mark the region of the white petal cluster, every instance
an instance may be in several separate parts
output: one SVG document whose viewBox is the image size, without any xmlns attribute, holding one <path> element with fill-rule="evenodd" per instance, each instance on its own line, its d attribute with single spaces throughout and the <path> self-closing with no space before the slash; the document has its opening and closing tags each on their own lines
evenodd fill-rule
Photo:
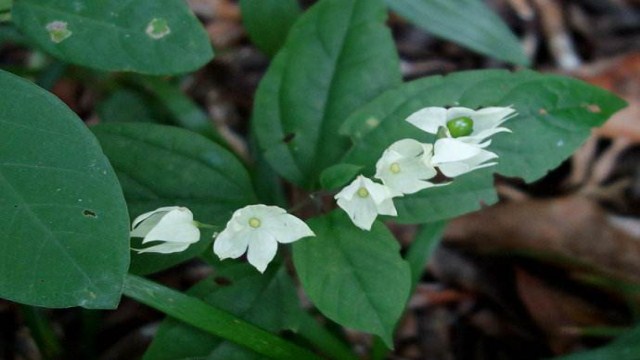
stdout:
<svg viewBox="0 0 640 360">
<path fill-rule="evenodd" d="M 357 227 L 368 231 L 378 215 L 396 216 L 397 212 L 392 198 L 414 193 L 431 187 L 447 185 L 448 183 L 437 184 L 431 181 L 438 173 L 438 169 L 446 177 L 453 178 L 477 169 L 495 165 L 498 155 L 485 149 L 492 143 L 489 137 L 497 133 L 511 131 L 500 125 L 517 113 L 512 107 L 490 107 L 477 110 L 461 107 L 446 108 L 438 107 L 426 107 L 410 115 L 406 120 L 422 130 L 439 136 L 434 144 L 425 144 L 413 139 L 403 139 L 394 143 L 385 150 L 376 164 L 375 178 L 379 179 L 382 184 L 377 183 L 361 175 L 335 195 L 338 205 L 346 212 Z"/>
<path fill-rule="evenodd" d="M 396 216 L 397 212 L 392 200 L 394 193 L 388 186 L 376 183 L 360 174 L 352 183 L 341 190 L 335 197 L 337 203 L 349 216 L 354 224 L 358 227 L 364 230 L 370 230 L 378 214 L 385 215 Z"/>
<path fill-rule="evenodd" d="M 194 221 L 192 212 L 188 209 L 183 207 L 171 206 L 173 207 L 162 207 L 150 212 L 145 213 L 139 216 L 133 221 L 132 226 L 131 237 L 138 237 L 143 238 L 142 244 L 146 244 L 150 242 L 163 242 L 160 244 L 141 249 L 132 249 L 140 253 L 152 252 L 165 254 L 168 253 L 180 252 L 186 250 L 190 244 L 197 242 L 200 238 L 200 232 Z"/>
<path fill-rule="evenodd" d="M 461 107 L 444 108 L 438 107 L 428 107 L 417 111 L 409 116 L 406 120 L 415 126 L 428 133 L 436 134 L 440 136 L 434 144 L 434 152 L 431 164 L 436 167 L 446 176 L 452 178 L 481 168 L 496 165 L 497 154 L 485 149 L 491 144 L 490 136 L 502 132 L 511 132 L 508 128 L 499 126 L 510 118 L 516 115 L 515 109 L 508 107 L 489 107 L 477 110 Z M 465 134 L 456 134 L 455 123 L 458 119 L 471 126 Z"/>
<path fill-rule="evenodd" d="M 486 162 L 498 158 L 497 154 L 486 150 L 480 145 L 469 144 L 450 138 L 444 138 L 436 141 L 434 147 L 434 155 L 432 159 L 432 164 L 437 167 L 446 177 L 453 178 L 480 168 L 496 165 L 498 162 Z"/>
<path fill-rule="evenodd" d="M 376 165 L 376 172 L 375 177 L 381 180 L 383 184 L 389 187 L 396 197 L 405 194 L 411 194 L 435 185 L 427 180 L 437 176 L 437 172 L 432 162 L 433 145 L 421 143 L 413 139 L 404 139 L 396 142 L 386 149 Z"/>
<path fill-rule="evenodd" d="M 246 252 L 249 263 L 261 272 L 263 272 L 276 255 L 278 243 L 290 243 L 308 236 L 315 236 L 312 230 L 300 219 L 287 213 L 284 209 L 276 206 L 269 206 L 260 204 L 247 206 L 234 212 L 225 229 L 216 237 L 213 249 L 214 253 L 222 260 L 228 258 L 238 258 Z"/>
<path fill-rule="evenodd" d="M 423 131 L 433 134 L 438 134 L 439 129 L 443 128 L 448 138 L 452 138 L 451 131 L 448 126 L 449 122 L 456 119 L 465 118 L 472 120 L 473 124 L 473 131 L 468 135 L 456 137 L 457 140 L 469 144 L 479 144 L 489 137 L 500 132 L 511 132 L 508 128 L 499 126 L 510 118 L 516 115 L 515 109 L 508 107 L 488 107 L 477 110 L 461 107 L 444 108 L 440 107 L 426 107 L 415 112 L 409 116 L 406 120 Z"/>
</svg>

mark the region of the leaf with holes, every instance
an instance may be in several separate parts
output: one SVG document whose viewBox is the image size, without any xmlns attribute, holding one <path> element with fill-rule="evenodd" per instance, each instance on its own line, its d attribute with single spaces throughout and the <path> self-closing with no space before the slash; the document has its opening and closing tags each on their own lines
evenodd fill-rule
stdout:
<svg viewBox="0 0 640 360">
<path fill-rule="evenodd" d="M 304 290 L 321 312 L 329 318 L 344 326 L 379 335 L 389 347 L 393 346 L 392 338 L 394 327 L 402 313 L 409 295 L 411 274 L 408 263 L 400 257 L 398 243 L 386 227 L 379 222 L 374 223 L 371 231 L 364 231 L 355 227 L 345 213 L 339 209 L 325 216 L 310 220 L 309 225 L 317 236 L 294 243 L 293 248 L 294 263 Z"/>
<path fill-rule="evenodd" d="M 227 311 L 268 331 L 295 330 L 298 326 L 302 311 L 298 302 L 295 286 L 284 267 L 270 266 L 264 274 L 260 274 L 251 265 L 236 262 L 225 266 L 212 277 L 202 281 L 188 291 L 189 295 L 197 297 L 211 305 Z M 149 349 L 145 354 L 144 359 L 163 360 L 189 358 L 226 359 L 258 359 L 263 358 L 244 348 L 208 334 L 174 319 L 166 319 L 161 325 Z"/>
<path fill-rule="evenodd" d="M 12 10 L 12 19 L 18 28 L 47 52 L 65 61 L 97 69 L 112 71 L 131 71 L 157 75 L 182 73 L 192 71 L 202 66 L 212 58 L 213 53 L 208 36 L 185 2 L 181 0 L 147 1 L 121 1 L 117 0 L 95 1 L 74 1 L 56 0 L 52 1 L 22 0 L 16 2 Z"/>
<path fill-rule="evenodd" d="M 353 114 L 345 123 L 341 131 L 354 139 L 354 146 L 342 161 L 365 166 L 372 172 L 374 164 L 385 148 L 397 140 L 404 138 L 414 138 L 432 143 L 434 137 L 419 130 L 404 120 L 412 113 L 427 106 L 462 106 L 472 108 L 495 106 L 513 106 L 519 114 L 504 124 L 513 133 L 502 133 L 495 135 L 489 149 L 499 155 L 498 165 L 488 170 L 507 176 L 520 177 L 529 182 L 536 180 L 558 165 L 575 151 L 589 135 L 592 128 L 600 125 L 625 105 L 624 101 L 603 90 L 574 79 L 526 71 L 514 73 L 496 70 L 485 70 L 456 73 L 445 77 L 436 76 L 410 82 L 386 92 Z M 445 187 L 427 189 L 414 195 L 405 196 L 396 201 L 400 215 L 398 222 L 417 222 L 443 220 L 479 208 L 480 202 L 489 203 L 495 202 L 497 196 L 489 189 L 490 173 L 483 177 L 481 171 L 455 180 Z"/>
<path fill-rule="evenodd" d="M 88 308 L 114 308 L 118 304 L 124 279 L 129 263 L 129 224 L 126 206 L 117 178 L 95 139 L 76 115 L 57 98 L 27 81 L 0 71 L 0 195 L 0 297 L 27 304 L 48 307 L 61 307 L 82 306 Z"/>
<path fill-rule="evenodd" d="M 348 148 L 349 140 L 338 135 L 338 128 L 350 113 L 382 92 L 400 82 L 400 75 L 397 54 L 389 31 L 384 24 L 387 14 L 381 0 L 325 0 L 317 3 L 297 20 L 292 28 L 285 44 L 274 60 L 259 87 L 256 97 L 253 118 L 253 127 L 261 149 L 276 171 L 290 181 L 308 188 L 316 187 L 321 170 L 336 163 Z"/>
<path fill-rule="evenodd" d="M 247 171 L 238 159 L 225 149 L 200 135 L 184 129 L 154 124 L 108 124 L 91 127 L 114 167 L 122 185 L 130 212 L 133 217 L 163 206 L 184 206 L 192 210 L 195 220 L 217 226 L 220 231 L 236 209 L 257 202 Z M 155 254 L 151 253 L 137 254 L 132 258 L 131 272 L 144 274 L 161 270 L 190 258 L 209 248 L 211 241 L 211 232 L 203 231 L 201 241 L 193 245 L 183 253 L 169 254 Z"/>
</svg>

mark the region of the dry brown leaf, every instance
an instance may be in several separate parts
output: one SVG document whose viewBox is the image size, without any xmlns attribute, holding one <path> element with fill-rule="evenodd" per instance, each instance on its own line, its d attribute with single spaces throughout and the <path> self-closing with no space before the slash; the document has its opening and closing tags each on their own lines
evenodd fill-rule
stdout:
<svg viewBox="0 0 640 360">
<path fill-rule="evenodd" d="M 594 201 L 578 194 L 568 197 L 544 200 L 532 200 L 509 203 L 496 206 L 453 220 L 445 231 L 445 242 L 490 251 L 519 251 L 547 255 L 547 259 L 562 258 L 565 265 L 585 269 L 591 269 L 624 280 L 640 282 L 640 241 L 621 229 L 610 224 L 608 214 Z"/>
<path fill-rule="evenodd" d="M 534 321 L 546 335 L 551 349 L 557 354 L 565 353 L 574 348 L 578 339 L 573 336 L 568 336 L 562 329 L 567 328 L 607 325 L 607 316 L 600 311 L 596 306 L 582 299 L 560 289 L 550 286 L 540 279 L 521 269 L 516 269 L 516 278 L 517 290 L 522 301 Z"/>
<path fill-rule="evenodd" d="M 640 142 L 640 52 L 636 52 L 624 56 L 599 62 L 580 69 L 573 74 L 592 84 L 611 91 L 626 100 L 629 104 L 629 106 L 616 114 L 600 128 L 596 130 L 596 134 L 605 137 L 612 138 L 616 138 L 620 137 L 627 138 L 637 143 Z"/>
</svg>

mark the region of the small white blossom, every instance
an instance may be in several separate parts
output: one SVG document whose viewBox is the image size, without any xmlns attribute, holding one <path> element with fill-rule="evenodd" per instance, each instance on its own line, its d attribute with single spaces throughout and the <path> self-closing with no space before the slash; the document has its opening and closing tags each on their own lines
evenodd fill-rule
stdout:
<svg viewBox="0 0 640 360">
<path fill-rule="evenodd" d="M 444 129 L 447 138 L 457 138 L 459 141 L 471 144 L 478 144 L 483 142 L 487 138 L 499 132 L 510 132 L 509 128 L 499 127 L 503 122 L 516 115 L 515 109 L 508 107 L 488 107 L 477 110 L 461 107 L 444 108 L 442 107 L 426 107 L 410 115 L 406 120 L 415 126 L 428 133 L 437 134 L 440 129 Z"/>
<path fill-rule="evenodd" d="M 315 235 L 311 229 L 300 219 L 287 213 L 284 209 L 276 206 L 269 206 L 260 204 L 247 206 L 234 212 L 225 229 L 216 237 L 213 249 L 214 253 L 222 260 L 229 258 L 238 258 L 246 252 L 249 263 L 261 272 L 263 272 L 276 255 L 278 243 L 290 243 L 302 238 Z"/>
<path fill-rule="evenodd" d="M 433 165 L 437 166 L 445 176 L 452 178 L 474 170 L 498 164 L 495 162 L 486 162 L 499 157 L 494 153 L 482 148 L 489 144 L 470 144 L 459 141 L 459 139 L 445 138 L 436 141 L 434 147 L 434 155 L 432 159 Z"/>
<path fill-rule="evenodd" d="M 386 149 L 376 165 L 376 172 L 375 177 L 379 179 L 394 192 L 395 195 L 410 194 L 435 185 L 427 180 L 432 178 L 438 174 L 431 162 L 432 158 L 433 145 L 421 143 L 413 139 L 404 139 L 396 142 Z"/>
<path fill-rule="evenodd" d="M 385 215 L 396 216 L 397 212 L 392 200 L 395 195 L 391 189 L 386 185 L 378 184 L 360 174 L 352 183 L 341 190 L 335 197 L 337 203 L 349 216 L 354 224 L 358 227 L 364 230 L 370 230 L 372 225 L 378 214 Z"/>
<path fill-rule="evenodd" d="M 150 212 L 145 213 L 139 216 L 133 221 L 132 226 L 131 237 L 143 237 L 142 244 L 157 241 L 164 243 L 141 249 L 132 249 L 140 253 L 150 252 L 161 253 L 171 253 L 185 251 L 190 245 L 200 240 L 200 232 L 193 219 L 193 214 L 188 208 L 174 206 L 172 207 L 162 207 Z"/>
</svg>

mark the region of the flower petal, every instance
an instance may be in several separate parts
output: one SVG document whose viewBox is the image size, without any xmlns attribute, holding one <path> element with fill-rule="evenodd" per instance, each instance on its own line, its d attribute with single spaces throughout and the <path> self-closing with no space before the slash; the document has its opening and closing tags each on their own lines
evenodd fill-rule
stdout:
<svg viewBox="0 0 640 360">
<path fill-rule="evenodd" d="M 406 120 L 413 125 L 424 131 L 429 133 L 436 134 L 440 126 L 446 126 L 447 116 L 447 109 L 440 107 L 426 107 L 415 112 L 409 116 Z"/>
<path fill-rule="evenodd" d="M 139 238 L 143 238 L 159 223 L 162 218 L 167 213 L 163 212 L 156 212 L 158 213 L 152 214 L 136 224 L 136 227 L 133 227 L 129 236 Z"/>
<path fill-rule="evenodd" d="M 277 250 L 277 240 L 267 232 L 257 231 L 255 237 L 250 240 L 248 248 L 248 254 L 247 258 L 250 264 L 254 266 L 259 271 L 263 274 L 268 264 L 272 261 L 276 254 Z"/>
<path fill-rule="evenodd" d="M 167 212 L 151 231 L 143 238 L 142 243 L 159 240 L 162 241 L 167 241 L 189 243 L 197 242 L 200 238 L 200 232 L 193 222 L 193 214 L 186 208 L 181 207 Z"/>
<path fill-rule="evenodd" d="M 462 161 L 458 161 L 443 163 L 438 166 L 442 173 L 446 176 L 451 178 L 456 177 L 474 170 L 498 164 L 496 162 L 486 163 L 485 162 L 498 157 L 495 153 L 485 150 L 481 150 L 480 153 L 473 157 Z"/>
<path fill-rule="evenodd" d="M 166 254 L 170 253 L 181 252 L 185 250 L 189 247 L 190 243 L 184 243 L 166 242 L 161 244 L 141 249 L 132 249 L 139 253 L 159 253 Z"/>
<path fill-rule="evenodd" d="M 350 202 L 354 196 L 359 189 L 365 185 L 364 181 L 365 177 L 360 174 L 358 177 L 334 196 L 334 199 L 338 199 L 341 198 Z"/>
<path fill-rule="evenodd" d="M 440 166 L 437 164 L 447 163 L 445 162 L 462 161 L 471 158 L 479 154 L 482 150 L 480 147 L 469 144 L 450 138 L 444 138 L 436 141 L 434 147 L 434 154 L 432 161 L 435 166 Z"/>
<path fill-rule="evenodd" d="M 152 211 L 144 213 L 135 218 L 133 222 L 132 223 L 132 229 L 136 228 L 141 222 L 155 214 L 160 213 L 166 213 L 168 212 L 180 208 L 177 206 L 173 206 L 169 207 L 162 207 Z"/>
<path fill-rule="evenodd" d="M 372 198 L 359 199 L 359 198 L 355 197 L 350 201 L 340 197 L 337 201 L 338 206 L 342 208 L 349 216 L 354 224 L 358 227 L 365 230 L 370 230 L 373 223 L 377 215 L 377 207 Z"/>
<path fill-rule="evenodd" d="M 262 226 L 268 232 L 280 243 L 291 243 L 304 237 L 315 236 L 313 232 L 304 221 L 292 215 L 286 213 L 271 217 L 266 219 Z"/>
<path fill-rule="evenodd" d="M 249 240 L 249 236 L 245 233 L 248 231 L 243 231 L 237 232 L 227 227 L 216 238 L 213 247 L 214 253 L 222 260 L 229 258 L 237 258 L 243 255 L 247 250 Z"/>
<path fill-rule="evenodd" d="M 474 126 L 474 133 L 498 127 L 502 123 L 516 115 L 516 110 L 510 107 L 488 107 L 480 109 L 473 114 Z"/>
<path fill-rule="evenodd" d="M 382 215 L 395 216 L 397 216 L 397 211 L 394 204 L 392 199 L 390 198 L 386 200 L 377 205 L 377 212 Z M 371 227 L 371 226 L 372 225 L 369 225 L 368 231 Z"/>
<path fill-rule="evenodd" d="M 447 109 L 446 117 L 446 121 L 452 120 L 455 119 L 462 117 L 468 117 L 472 118 L 476 112 L 472 109 L 464 107 L 454 107 Z M 474 123 L 474 128 L 475 126 L 475 121 Z"/>
</svg>

